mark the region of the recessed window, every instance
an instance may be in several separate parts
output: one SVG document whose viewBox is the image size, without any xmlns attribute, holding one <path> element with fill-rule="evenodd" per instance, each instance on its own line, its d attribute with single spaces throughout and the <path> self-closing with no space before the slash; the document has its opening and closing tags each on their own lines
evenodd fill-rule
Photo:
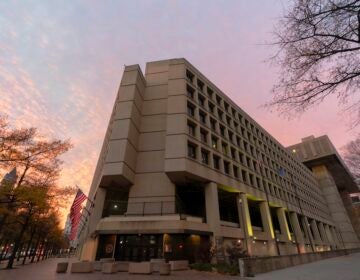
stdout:
<svg viewBox="0 0 360 280">
<path fill-rule="evenodd" d="M 240 152 L 239 153 L 239 157 L 240 163 L 244 165 L 244 154 Z"/>
<path fill-rule="evenodd" d="M 190 143 L 188 143 L 188 157 L 193 158 L 191 159 L 196 159 L 196 146 L 194 144 Z"/>
<path fill-rule="evenodd" d="M 229 140 L 232 142 L 233 142 L 233 133 L 230 131 L 228 131 Z"/>
<path fill-rule="evenodd" d="M 214 91 L 210 88 L 208 86 L 207 89 L 207 93 L 210 99 L 211 97 L 212 99 Z"/>
<path fill-rule="evenodd" d="M 229 110 L 229 104 L 225 102 L 224 101 L 224 106 L 227 113 Z"/>
<path fill-rule="evenodd" d="M 222 137 L 225 137 L 225 127 L 221 125 L 220 126 L 220 132 Z"/>
<path fill-rule="evenodd" d="M 223 110 L 222 112 L 219 108 L 218 111 L 218 116 L 221 121 L 223 118 Z"/>
<path fill-rule="evenodd" d="M 224 172 L 227 174 L 231 173 L 230 172 L 230 163 L 226 161 L 224 161 Z"/>
<path fill-rule="evenodd" d="M 209 111 L 213 114 L 214 114 L 214 104 L 213 104 L 210 102 L 208 102 Z"/>
<path fill-rule="evenodd" d="M 186 77 L 189 82 L 193 83 L 194 78 L 194 74 L 192 73 L 188 70 L 186 70 Z"/>
<path fill-rule="evenodd" d="M 195 113 L 195 107 L 190 103 L 188 103 L 187 106 L 187 113 L 190 117 L 194 117 Z"/>
<path fill-rule="evenodd" d="M 228 125 L 230 126 L 231 124 L 231 118 L 228 116 L 226 116 L 226 120 Z"/>
<path fill-rule="evenodd" d="M 191 86 L 187 85 L 187 96 L 192 99 L 194 99 L 194 93 L 195 91 Z"/>
<path fill-rule="evenodd" d="M 222 101 L 221 96 L 220 98 L 217 94 L 216 97 L 216 101 L 219 106 L 221 105 L 221 99 Z"/>
<path fill-rule="evenodd" d="M 196 125 L 194 123 L 190 122 L 188 122 L 188 134 L 194 137 L 195 137 Z"/>
<path fill-rule="evenodd" d="M 218 156 L 214 155 L 213 158 L 213 162 L 214 168 L 219 170 L 220 168 L 220 158 Z"/>
<path fill-rule="evenodd" d="M 198 79 L 197 81 L 197 85 L 201 92 L 202 90 L 203 92 L 204 86 L 204 82 L 202 82 L 202 81 Z"/>
<path fill-rule="evenodd" d="M 244 170 L 242 170 L 242 174 L 243 182 L 247 183 L 247 172 Z"/>
<path fill-rule="evenodd" d="M 238 167 L 234 165 L 233 168 L 233 174 L 235 178 L 238 178 L 239 176 L 238 171 Z"/>
<path fill-rule="evenodd" d="M 210 121 L 211 129 L 214 131 L 216 131 L 216 120 L 215 120 L 211 118 Z"/>
<path fill-rule="evenodd" d="M 231 156 L 234 161 L 236 160 L 236 150 L 233 148 L 231 148 Z"/>
<path fill-rule="evenodd" d="M 200 132 L 201 141 L 205 143 L 207 143 L 207 138 L 208 132 L 205 130 L 201 129 Z"/>
<path fill-rule="evenodd" d="M 202 124 L 206 124 L 206 113 L 202 111 L 199 112 L 199 117 L 200 121 Z"/>
<path fill-rule="evenodd" d="M 228 155 L 227 146 L 227 144 L 223 142 L 222 145 L 222 150 L 223 154 Z"/>
<path fill-rule="evenodd" d="M 204 107 L 205 105 L 205 97 L 199 94 L 198 97 L 198 102 L 201 107 Z"/>
<path fill-rule="evenodd" d="M 208 166 L 209 162 L 209 152 L 205 150 L 202 149 L 201 152 L 201 159 L 203 164 L 207 164 Z"/>
<path fill-rule="evenodd" d="M 253 174 L 249 174 L 249 177 L 251 186 L 255 186 L 254 177 L 254 175 Z"/>
<path fill-rule="evenodd" d="M 218 147 L 218 139 L 214 136 L 212 136 L 212 141 L 211 145 L 212 143 L 212 148 L 215 149 L 219 148 Z"/>
</svg>

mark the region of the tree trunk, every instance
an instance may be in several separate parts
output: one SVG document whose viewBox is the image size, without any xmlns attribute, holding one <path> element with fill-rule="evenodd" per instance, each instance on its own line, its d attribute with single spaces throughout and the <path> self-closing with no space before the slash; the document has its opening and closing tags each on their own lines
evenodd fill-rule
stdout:
<svg viewBox="0 0 360 280">
<path fill-rule="evenodd" d="M 30 249 L 35 232 L 35 230 L 34 228 L 31 232 L 30 238 L 27 246 L 26 249 L 24 257 L 22 263 L 24 265 L 26 261 L 27 255 L 28 257 L 28 252 Z"/>
<path fill-rule="evenodd" d="M 35 250 L 34 254 L 32 256 L 31 263 L 33 263 L 37 253 L 38 248 L 40 243 L 41 235 L 39 235 L 37 241 L 36 240 Z"/>
<path fill-rule="evenodd" d="M 24 245 L 22 242 L 19 246 L 19 252 L 17 256 L 17 262 L 19 262 L 21 256 L 21 252 L 24 246 Z"/>
<path fill-rule="evenodd" d="M 6 268 L 10 270 L 13 266 L 14 261 L 16 254 L 16 253 L 19 249 L 21 242 L 23 236 L 26 230 L 31 216 L 32 210 L 32 208 L 30 208 L 28 214 L 22 227 L 19 234 L 14 243 L 14 246 L 12 254 L 11 254 Z"/>
<path fill-rule="evenodd" d="M 42 241 L 40 248 L 41 246 L 41 249 L 38 254 L 37 259 L 36 263 L 37 262 L 39 262 L 40 258 L 41 257 L 44 246 L 44 244 Z"/>
<path fill-rule="evenodd" d="M 5 256 L 6 252 L 6 247 L 7 249 L 8 243 L 10 241 L 6 240 L 5 241 L 3 244 L 4 244 L 4 247 L 0 254 L 0 263 L 2 261 L 4 256 Z"/>
</svg>

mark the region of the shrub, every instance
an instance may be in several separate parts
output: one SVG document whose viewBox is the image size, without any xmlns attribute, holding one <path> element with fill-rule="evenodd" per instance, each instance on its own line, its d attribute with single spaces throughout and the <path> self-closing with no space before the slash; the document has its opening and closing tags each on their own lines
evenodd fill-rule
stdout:
<svg viewBox="0 0 360 280">
<path fill-rule="evenodd" d="M 225 274 L 236 275 L 239 273 L 238 267 L 236 265 L 232 265 L 224 263 L 222 263 L 214 265 L 219 273 Z"/>
<path fill-rule="evenodd" d="M 212 271 L 212 266 L 213 268 L 212 264 L 208 263 L 192 263 L 194 264 L 190 264 L 190 268 L 193 269 L 201 271 Z"/>
</svg>

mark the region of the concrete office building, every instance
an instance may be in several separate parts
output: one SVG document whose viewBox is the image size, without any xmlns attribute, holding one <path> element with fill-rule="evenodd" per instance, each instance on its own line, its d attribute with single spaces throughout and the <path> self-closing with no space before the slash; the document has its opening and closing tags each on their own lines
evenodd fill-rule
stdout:
<svg viewBox="0 0 360 280">
<path fill-rule="evenodd" d="M 326 136 L 316 137 L 312 136 L 302 139 L 302 142 L 288 147 L 289 150 L 312 171 L 324 196 L 333 220 L 338 227 L 339 231 L 344 243 L 347 248 L 356 247 L 360 236 L 360 217 L 356 205 L 353 205 L 351 197 L 359 194 L 359 187 L 338 153 L 328 137 Z"/>
<path fill-rule="evenodd" d="M 147 63 L 145 77 L 138 65 L 126 66 L 123 75 L 92 183 L 89 198 L 94 201 L 94 207 L 88 205 L 91 215 L 88 223 L 81 234 L 82 249 L 80 258 L 89 260 L 111 257 L 121 260 L 141 261 L 152 258 L 187 259 L 195 262 L 211 244 L 216 260 L 221 261 L 226 257 L 226 247 L 238 241 L 252 255 L 261 256 L 290 254 L 360 246 L 350 223 L 345 224 L 348 235 L 340 235 L 344 231 L 340 219 L 335 217 L 319 177 L 277 141 L 185 59 L 172 59 Z M 338 201 L 337 207 L 346 215 L 343 205 Z"/>
</svg>

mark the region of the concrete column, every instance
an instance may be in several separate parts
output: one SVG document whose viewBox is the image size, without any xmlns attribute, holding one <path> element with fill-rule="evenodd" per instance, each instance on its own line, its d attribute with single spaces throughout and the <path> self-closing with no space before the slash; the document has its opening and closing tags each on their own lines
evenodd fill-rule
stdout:
<svg viewBox="0 0 360 280">
<path fill-rule="evenodd" d="M 223 237 L 219 234 L 221 234 L 220 229 L 220 216 L 219 205 L 218 194 L 217 183 L 211 182 L 206 185 L 205 190 L 205 194 L 206 216 L 206 221 L 210 228 L 213 233 L 212 242 L 214 246 L 215 244 L 216 252 L 213 261 L 217 262 L 221 262 L 224 260 Z"/>
<path fill-rule="evenodd" d="M 206 185 L 205 189 L 206 217 L 206 221 L 214 235 L 214 236 L 218 236 L 220 233 L 220 215 L 219 206 L 218 193 L 217 184 L 213 182 L 211 182 Z"/>
<path fill-rule="evenodd" d="M 297 214 L 295 212 L 291 212 L 290 215 L 290 221 L 292 225 L 298 246 L 300 253 L 305 253 L 305 242 L 304 238 L 299 222 Z"/>
<path fill-rule="evenodd" d="M 321 237 L 323 241 L 323 242 L 330 243 L 325 231 L 325 229 L 323 223 L 319 222 L 321 223 L 318 223 L 318 227 L 320 232 Z"/>
<path fill-rule="evenodd" d="M 268 237 L 269 241 L 270 240 L 274 239 L 275 235 L 274 236 L 274 231 L 271 218 L 270 210 L 267 201 L 262 201 L 264 202 L 260 202 L 260 210 L 263 227 L 263 231 L 267 233 Z"/>
<path fill-rule="evenodd" d="M 312 231 L 314 234 L 315 243 L 320 245 L 321 243 L 322 245 L 322 242 L 320 234 L 318 229 L 317 224 L 315 220 L 312 220 L 310 224 Z"/>
<path fill-rule="evenodd" d="M 253 236 L 253 232 L 251 222 L 249 210 L 248 206 L 248 202 L 247 197 L 245 193 L 241 193 L 240 196 L 241 202 L 241 206 L 242 216 L 244 219 L 245 226 L 245 230 L 247 237 L 251 237 Z"/>
<path fill-rule="evenodd" d="M 306 216 L 303 216 L 303 221 L 302 219 L 304 231 L 305 235 L 308 240 L 308 241 L 310 244 L 314 244 L 314 238 L 310 229 L 310 225 L 308 220 Z"/>
<path fill-rule="evenodd" d="M 276 210 L 277 214 L 277 218 L 278 216 L 280 226 L 281 234 L 286 237 L 286 240 L 291 241 L 291 236 L 287 221 L 285 215 L 285 209 L 283 208 L 279 208 Z"/>
<path fill-rule="evenodd" d="M 253 235 L 252 230 L 247 200 L 246 194 L 243 194 L 239 193 L 237 197 L 237 206 L 239 221 L 244 240 L 245 247 L 244 247 L 251 256 L 252 250 L 252 241 L 251 236 Z"/>
<path fill-rule="evenodd" d="M 324 226 L 325 232 L 327 236 L 327 238 L 329 241 L 330 245 L 332 249 L 335 249 L 337 245 L 333 237 L 329 227 L 326 223 Z"/>
</svg>

